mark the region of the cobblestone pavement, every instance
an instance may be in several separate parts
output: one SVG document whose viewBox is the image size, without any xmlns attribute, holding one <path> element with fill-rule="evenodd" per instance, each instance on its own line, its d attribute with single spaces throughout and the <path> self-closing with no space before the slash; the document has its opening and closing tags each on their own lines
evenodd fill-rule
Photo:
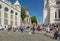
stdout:
<svg viewBox="0 0 60 41">
<path fill-rule="evenodd" d="M 53 39 L 52 39 L 46 36 L 41 32 L 38 33 L 37 31 L 36 34 L 28 34 L 28 32 L 22 32 L 24 33 L 20 32 L 16 31 L 18 32 L 12 32 L 0 31 L 0 41 L 58 41 Z"/>
</svg>

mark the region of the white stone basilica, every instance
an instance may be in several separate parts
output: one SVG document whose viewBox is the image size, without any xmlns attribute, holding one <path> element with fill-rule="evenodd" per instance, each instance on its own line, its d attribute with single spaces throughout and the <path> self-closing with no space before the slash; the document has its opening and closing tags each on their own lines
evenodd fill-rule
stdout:
<svg viewBox="0 0 60 41">
<path fill-rule="evenodd" d="M 13 4 L 11 4 L 11 2 L 7 0 L 0 0 L 0 26 L 4 26 L 2 27 L 6 26 L 7 27 L 9 25 L 11 25 L 15 27 L 16 26 L 20 26 L 21 24 L 21 6 L 18 1 L 18 0 Z"/>
<path fill-rule="evenodd" d="M 60 0 L 44 0 L 44 4 L 43 17 L 43 24 L 51 24 L 56 23 L 60 23 Z"/>
</svg>

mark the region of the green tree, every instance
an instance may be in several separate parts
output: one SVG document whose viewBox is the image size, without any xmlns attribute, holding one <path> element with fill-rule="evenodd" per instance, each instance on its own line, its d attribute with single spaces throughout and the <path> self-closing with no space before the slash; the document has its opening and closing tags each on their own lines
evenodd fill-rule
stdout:
<svg viewBox="0 0 60 41">
<path fill-rule="evenodd" d="M 36 16 L 32 16 L 31 18 L 31 22 L 32 24 L 35 23 L 37 24 L 37 20 Z"/>
<path fill-rule="evenodd" d="M 21 7 L 21 17 L 23 22 L 24 20 L 24 19 L 26 16 L 26 12 L 24 7 Z"/>
<path fill-rule="evenodd" d="M 11 2 L 11 4 L 14 4 L 14 2 Z"/>
</svg>

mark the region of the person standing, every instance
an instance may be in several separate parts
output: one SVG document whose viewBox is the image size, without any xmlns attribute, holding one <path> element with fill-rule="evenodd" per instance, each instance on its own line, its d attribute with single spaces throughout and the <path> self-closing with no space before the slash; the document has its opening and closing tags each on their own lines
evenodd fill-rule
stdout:
<svg viewBox="0 0 60 41">
<path fill-rule="evenodd" d="M 50 30 L 49 24 L 46 29 L 46 33 L 47 31 L 49 34 Z"/>
<path fill-rule="evenodd" d="M 33 25 L 32 31 L 33 30 L 32 34 L 35 34 L 35 29 Z"/>
<path fill-rule="evenodd" d="M 59 31 L 58 25 L 57 27 L 56 25 L 54 32 L 54 39 L 57 39 Z"/>
<path fill-rule="evenodd" d="M 38 24 L 37 30 L 40 31 L 41 29 L 39 25 Z"/>
<path fill-rule="evenodd" d="M 59 30 L 57 39 L 60 40 L 60 27 Z"/>
</svg>

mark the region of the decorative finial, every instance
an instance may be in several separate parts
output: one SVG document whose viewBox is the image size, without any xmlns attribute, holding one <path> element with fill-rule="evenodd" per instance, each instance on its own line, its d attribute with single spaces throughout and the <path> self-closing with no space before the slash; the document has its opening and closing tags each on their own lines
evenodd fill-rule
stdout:
<svg viewBox="0 0 60 41">
<path fill-rule="evenodd" d="M 3 1 L 5 0 L 1 0 Z"/>
<path fill-rule="evenodd" d="M 20 7 L 19 1 L 17 0 L 16 1 L 14 5 L 19 5 Z"/>
</svg>

